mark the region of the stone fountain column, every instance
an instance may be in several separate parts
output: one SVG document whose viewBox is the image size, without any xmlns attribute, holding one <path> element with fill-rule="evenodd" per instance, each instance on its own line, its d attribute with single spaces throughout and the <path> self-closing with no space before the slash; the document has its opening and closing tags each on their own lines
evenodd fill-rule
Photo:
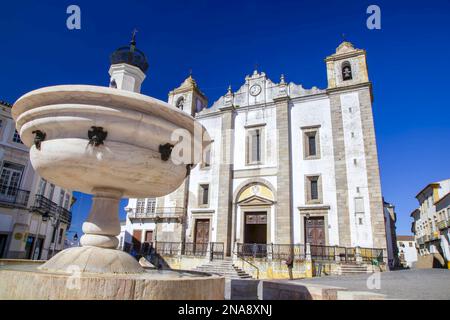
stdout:
<svg viewBox="0 0 450 320">
<path fill-rule="evenodd" d="M 117 236 L 120 232 L 120 224 L 118 214 L 120 200 L 122 196 L 122 191 L 116 189 L 106 188 L 94 188 L 92 192 L 93 194 L 93 204 L 88 218 L 83 224 L 82 229 L 84 233 L 80 240 L 81 247 L 76 247 L 67 249 L 59 253 L 40 267 L 38 269 L 56 272 L 72 272 L 77 271 L 81 272 L 102 273 L 140 273 L 145 271 L 134 258 L 125 252 L 116 249 L 118 244 Z"/>
<path fill-rule="evenodd" d="M 82 229 L 84 233 L 80 240 L 80 244 L 84 247 L 97 247 L 113 249 L 117 248 L 118 244 L 117 236 L 120 232 L 120 224 L 118 216 L 119 204 L 122 195 L 122 191 L 114 189 L 102 188 L 95 188 L 93 191 L 93 204 L 88 219 L 83 224 Z"/>
</svg>

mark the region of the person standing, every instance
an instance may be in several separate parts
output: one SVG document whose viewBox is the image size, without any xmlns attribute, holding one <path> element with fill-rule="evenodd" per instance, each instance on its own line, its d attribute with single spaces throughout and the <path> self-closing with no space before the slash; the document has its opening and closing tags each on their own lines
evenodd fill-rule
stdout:
<svg viewBox="0 0 450 320">
<path fill-rule="evenodd" d="M 293 274 L 292 270 L 293 268 L 294 260 L 292 256 L 293 255 L 289 255 L 289 256 L 286 261 L 285 263 L 286 263 L 288 269 L 289 277 L 290 280 L 293 280 Z"/>
</svg>

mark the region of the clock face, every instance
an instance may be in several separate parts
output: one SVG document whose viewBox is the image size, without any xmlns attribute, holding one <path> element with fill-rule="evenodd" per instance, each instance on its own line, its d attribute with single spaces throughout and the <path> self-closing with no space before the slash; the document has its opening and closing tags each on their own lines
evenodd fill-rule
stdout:
<svg viewBox="0 0 450 320">
<path fill-rule="evenodd" d="M 261 92 L 261 88 L 260 86 L 256 84 L 257 85 L 253 85 L 250 89 L 250 94 L 253 96 L 257 96 Z"/>
</svg>

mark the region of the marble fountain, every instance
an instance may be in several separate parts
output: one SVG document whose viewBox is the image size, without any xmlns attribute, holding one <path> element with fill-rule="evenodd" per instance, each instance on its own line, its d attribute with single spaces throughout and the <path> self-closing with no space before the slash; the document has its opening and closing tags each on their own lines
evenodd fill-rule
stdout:
<svg viewBox="0 0 450 320">
<path fill-rule="evenodd" d="M 131 44 L 115 51 L 111 56 L 110 87 L 82 85 L 66 85 L 47 87 L 29 92 L 17 100 L 12 109 L 12 114 L 23 142 L 30 148 L 30 158 L 33 168 L 45 179 L 64 188 L 93 195 L 93 204 L 88 218 L 82 226 L 84 234 L 80 240 L 81 246 L 63 250 L 46 262 L 12 261 L 0 263 L 0 299 L 224 299 L 224 278 L 219 276 L 178 270 L 159 270 L 142 267 L 136 259 L 122 251 L 116 250 L 120 228 L 118 212 L 120 199 L 124 197 L 156 197 L 163 196 L 173 191 L 183 182 L 191 167 L 199 163 L 208 132 L 190 115 L 162 101 L 139 93 L 148 65 L 144 54 L 135 48 L 134 36 Z M 173 159 L 179 142 L 188 139 L 191 143 L 185 144 L 183 154 L 190 154 L 189 159 Z"/>
</svg>

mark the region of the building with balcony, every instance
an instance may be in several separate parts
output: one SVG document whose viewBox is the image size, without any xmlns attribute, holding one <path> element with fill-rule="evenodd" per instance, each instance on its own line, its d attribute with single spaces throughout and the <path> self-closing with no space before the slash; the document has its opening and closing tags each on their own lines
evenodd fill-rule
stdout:
<svg viewBox="0 0 450 320">
<path fill-rule="evenodd" d="M 442 181 L 431 183 L 422 189 L 416 196 L 420 206 L 411 213 L 413 220 L 412 227 L 418 252 L 418 267 L 445 267 L 450 268 L 449 226 L 450 210 L 450 178 Z"/>
<path fill-rule="evenodd" d="M 70 209 L 74 199 L 71 191 L 62 189 L 44 180 L 35 172 L 30 163 L 28 148 L 21 142 L 19 134 L 15 129 L 15 124 L 11 116 L 12 105 L 0 101 L 0 258 L 46 259 L 63 249 L 66 230 L 70 229 L 71 217 Z"/>
</svg>

